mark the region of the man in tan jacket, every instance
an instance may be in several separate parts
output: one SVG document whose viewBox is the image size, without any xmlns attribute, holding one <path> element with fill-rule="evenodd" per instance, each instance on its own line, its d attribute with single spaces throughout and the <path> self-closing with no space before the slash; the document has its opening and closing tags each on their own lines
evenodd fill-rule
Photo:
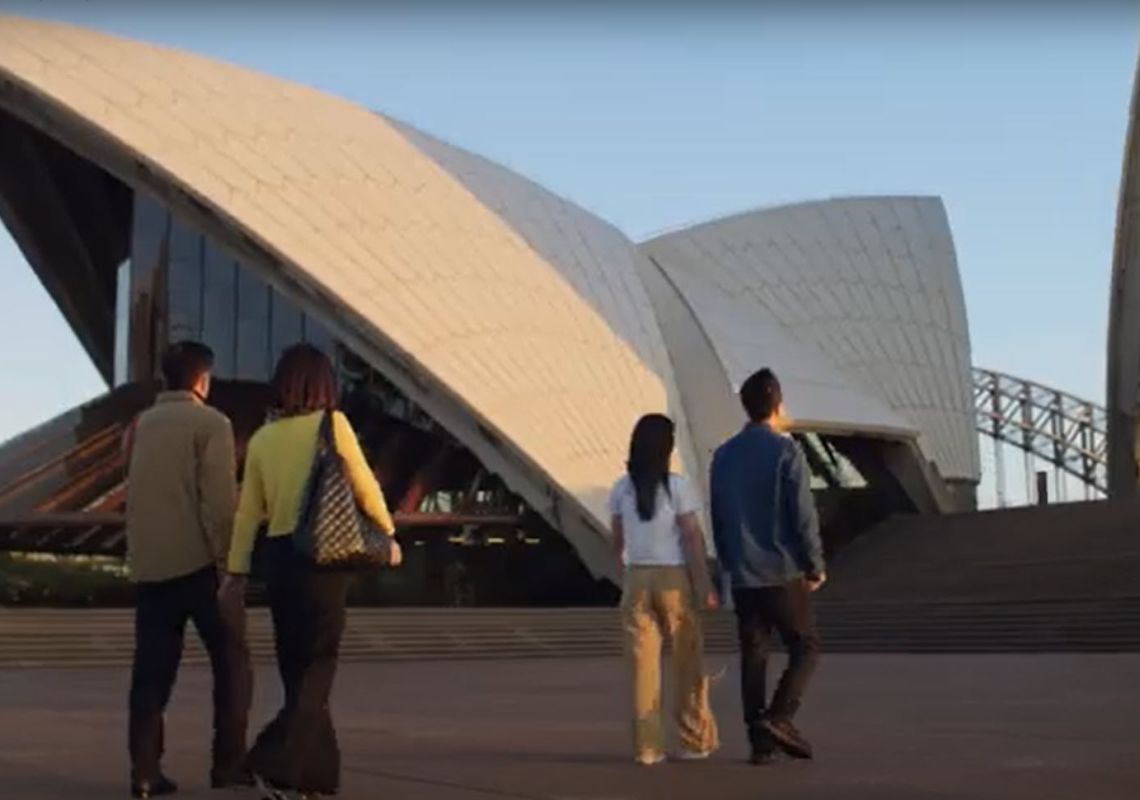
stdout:
<svg viewBox="0 0 1140 800">
<path fill-rule="evenodd" d="M 233 433 L 228 418 L 204 403 L 209 392 L 213 353 L 205 344 L 184 342 L 171 346 L 163 356 L 162 367 L 166 388 L 152 407 L 140 415 L 124 442 L 129 460 L 126 516 L 128 563 L 131 579 L 136 585 L 135 652 L 130 694 L 129 740 L 132 796 L 145 798 L 174 793 L 178 787 L 162 773 L 163 717 L 177 675 L 187 620 L 192 621 L 210 657 L 214 682 L 214 730 L 211 784 L 216 788 L 249 783 L 243 770 L 246 727 L 253 679 L 239 610 L 223 610 L 217 596 L 219 570 L 223 570 L 235 511 L 236 483 Z"/>
</svg>

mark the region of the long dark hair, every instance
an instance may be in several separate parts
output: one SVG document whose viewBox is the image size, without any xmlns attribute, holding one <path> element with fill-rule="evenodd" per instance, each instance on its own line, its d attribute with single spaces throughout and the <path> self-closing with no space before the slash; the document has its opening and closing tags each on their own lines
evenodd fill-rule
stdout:
<svg viewBox="0 0 1140 800">
<path fill-rule="evenodd" d="M 658 488 L 663 486 L 669 494 L 669 483 L 670 461 L 675 442 L 675 425 L 669 417 L 661 414 L 648 414 L 639 419 L 631 435 L 627 470 L 635 490 L 637 511 L 640 520 L 649 521 L 654 517 Z"/>
<path fill-rule="evenodd" d="M 297 416 L 319 411 L 334 411 L 337 407 L 337 387 L 331 363 L 326 354 L 310 344 L 297 344 L 285 350 L 278 361 L 271 383 L 272 397 L 271 415 L 275 418 Z"/>
</svg>

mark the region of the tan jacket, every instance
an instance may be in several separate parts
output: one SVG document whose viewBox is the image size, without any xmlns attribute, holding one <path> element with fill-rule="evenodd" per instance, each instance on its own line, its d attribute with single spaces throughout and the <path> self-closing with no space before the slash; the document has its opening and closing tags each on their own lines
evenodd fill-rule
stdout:
<svg viewBox="0 0 1140 800">
<path fill-rule="evenodd" d="M 227 416 L 203 404 L 191 392 L 169 392 L 160 394 L 154 406 L 141 414 L 127 440 L 129 464 L 126 507 L 127 561 L 132 582 L 157 582 L 186 575 L 212 564 L 223 565 L 228 550 L 236 502 L 236 475 L 233 432 Z"/>
</svg>

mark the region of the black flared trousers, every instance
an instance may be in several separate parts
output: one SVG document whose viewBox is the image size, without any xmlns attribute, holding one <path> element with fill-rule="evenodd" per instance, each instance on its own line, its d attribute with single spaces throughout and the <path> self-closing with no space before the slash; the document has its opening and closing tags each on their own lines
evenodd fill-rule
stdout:
<svg viewBox="0 0 1140 800">
<path fill-rule="evenodd" d="M 267 540 L 264 552 L 268 595 L 274 630 L 277 662 L 284 693 L 284 704 L 270 724 L 261 732 L 250 752 L 250 768 L 276 786 L 308 792 L 336 793 L 340 780 L 340 754 L 329 705 L 337 665 L 339 647 L 346 621 L 346 601 L 351 574 L 313 570 L 296 556 L 289 536 Z"/>
</svg>

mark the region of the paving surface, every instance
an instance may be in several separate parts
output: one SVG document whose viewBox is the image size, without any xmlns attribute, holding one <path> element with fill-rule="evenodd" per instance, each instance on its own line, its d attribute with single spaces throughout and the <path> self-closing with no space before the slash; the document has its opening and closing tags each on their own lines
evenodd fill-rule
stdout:
<svg viewBox="0 0 1140 800">
<path fill-rule="evenodd" d="M 639 768 L 628 762 L 623 668 L 620 659 L 359 664 L 344 665 L 337 682 L 336 713 L 346 761 L 344 797 L 407 800 L 623 800 L 637 798 L 865 798 L 905 800 L 991 798 L 1140 798 L 1140 692 L 1135 691 L 1140 655 L 922 656 L 832 655 L 823 663 L 801 720 L 820 752 L 817 761 L 756 768 L 743 763 L 744 741 L 737 722 L 736 673 L 731 661 L 716 657 L 709 666 L 728 665 L 728 675 L 712 691 L 726 746 L 712 761 Z M 0 670 L 0 798 L 123 798 L 126 673 L 124 669 Z M 183 783 L 186 797 L 211 797 L 205 786 L 209 673 L 195 666 L 185 670 L 169 715 L 168 771 Z M 254 720 L 264 719 L 275 701 L 278 686 L 272 670 L 260 670 Z"/>
</svg>

